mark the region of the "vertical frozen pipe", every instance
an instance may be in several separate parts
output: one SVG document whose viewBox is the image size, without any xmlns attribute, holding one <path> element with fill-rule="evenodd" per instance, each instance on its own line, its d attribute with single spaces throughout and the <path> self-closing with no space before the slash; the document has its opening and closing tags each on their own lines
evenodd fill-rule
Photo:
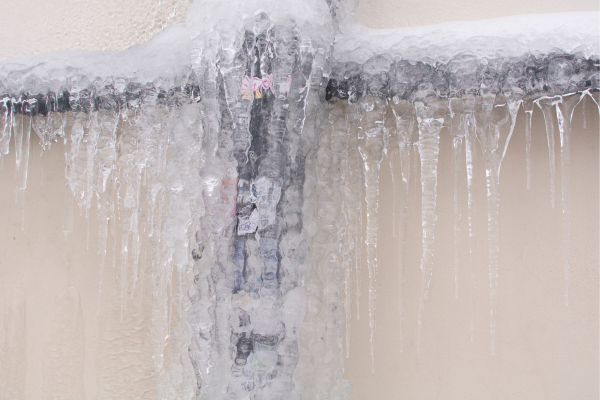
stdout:
<svg viewBox="0 0 600 400">
<path fill-rule="evenodd" d="M 251 184 L 256 198 L 250 201 L 250 218 L 254 209 L 258 215 L 257 232 L 246 232 L 247 239 L 240 237 L 234 238 L 234 262 L 228 262 L 216 253 L 217 264 L 226 264 L 223 281 L 229 281 L 229 268 L 236 277 L 243 271 L 253 278 L 258 267 L 260 282 L 242 280 L 240 288 L 256 291 L 261 304 L 249 318 L 246 335 L 228 323 L 227 329 L 222 322 L 227 307 L 230 321 L 246 317 L 244 313 L 232 314 L 234 304 L 244 293 L 235 293 L 237 284 L 232 284 L 233 294 L 217 281 L 216 290 L 215 324 L 217 347 L 225 347 L 225 341 L 220 339 L 226 330 L 235 334 L 227 337 L 229 347 L 236 346 L 238 355 L 233 361 L 243 363 L 229 371 L 222 355 L 213 355 L 223 361 L 213 365 L 209 374 L 222 377 L 205 379 L 203 389 L 207 394 L 237 396 L 241 387 L 236 374 L 249 372 L 254 385 L 246 385 L 246 395 L 264 397 L 276 386 L 285 392 L 284 373 L 271 374 L 262 366 L 272 355 L 289 356 L 279 334 L 280 320 L 276 314 L 282 291 L 297 283 L 281 270 L 283 260 L 286 268 L 295 263 L 289 246 L 298 243 L 297 231 L 302 229 L 302 222 L 294 224 L 295 209 L 301 209 L 303 159 L 310 151 L 315 135 L 314 120 L 323 97 L 312 88 L 323 84 L 323 62 L 328 60 L 327 34 L 331 28 L 327 21 L 331 18 L 326 2 L 316 2 L 301 7 L 302 13 L 292 4 L 281 7 L 268 1 L 255 1 L 231 5 L 196 3 L 189 11 L 187 24 L 192 36 L 192 64 L 201 82 L 206 117 L 204 142 L 208 154 L 216 154 L 227 165 L 232 147 L 222 145 L 231 137 L 234 143 L 233 151 L 238 170 L 224 167 L 233 173 L 246 174 L 244 162 L 251 167 L 247 177 L 242 175 L 242 189 Z M 244 38 L 252 35 L 256 38 L 245 54 L 248 63 L 237 57 Z M 248 120 L 252 143 L 246 154 L 241 153 L 249 141 L 240 134 Z M 206 170 L 206 184 L 216 177 L 213 171 Z M 209 240 L 222 242 L 224 238 L 213 235 Z M 302 28 L 295 28 L 293 20 L 302 22 Z M 286 370 L 293 371 L 294 360 L 290 359 L 291 365 Z M 207 198 L 207 214 L 212 206 Z M 240 250 L 245 240 L 246 252 Z M 306 24 L 324 27 L 319 30 Z M 231 297 L 231 307 L 228 302 L 224 297 Z M 252 108 L 245 108 L 243 104 L 251 104 Z M 215 164 L 212 158 L 206 165 Z M 249 111 L 250 119 L 243 117 Z M 237 70 L 243 75 L 236 78 Z M 225 386 L 224 376 L 230 383 Z M 312 37 L 317 30 L 320 36 Z M 209 222 L 202 225 L 211 228 Z"/>
<path fill-rule="evenodd" d="M 437 190 L 437 169 L 439 149 L 439 134 L 444 121 L 445 105 L 443 101 L 433 98 L 429 98 L 424 101 L 419 101 L 415 103 L 416 112 L 419 130 L 419 153 L 421 161 L 422 218 L 422 224 L 423 234 L 422 238 L 423 250 L 420 267 L 422 276 L 420 303 L 418 317 L 418 327 L 417 352 L 420 352 L 421 332 L 423 315 L 433 271 L 434 241 L 435 224 L 437 217 L 435 213 Z"/>
<path fill-rule="evenodd" d="M 196 288 L 201 298 L 194 298 L 194 308 L 188 311 L 188 323 L 195 335 L 200 335 L 202 325 L 211 327 L 209 336 L 193 338 L 189 356 L 196 369 L 196 390 L 208 397 L 216 399 L 226 398 L 232 360 L 229 350 L 231 333 L 229 325 L 231 294 L 235 280 L 235 263 L 229 258 L 233 244 L 235 225 L 235 198 L 237 173 L 233 156 L 234 143 L 232 137 L 236 115 L 231 113 L 240 95 L 238 86 L 241 82 L 240 69 L 246 67 L 235 62 L 236 50 L 240 47 L 243 31 L 236 10 L 233 18 L 219 18 L 219 9 L 223 5 L 213 4 L 217 9 L 207 13 L 206 5 L 196 1 L 188 13 L 187 25 L 191 35 L 192 43 L 191 55 L 193 68 L 199 79 L 202 98 L 202 118 L 203 132 L 202 143 L 206 156 L 206 161 L 200 172 L 202 195 L 205 210 L 202 220 L 203 267 L 211 270 L 210 274 L 200 273 Z M 198 363 L 206 343 L 209 348 L 209 370 L 203 370 Z M 195 309 L 211 309 L 210 320 L 195 319 L 203 314 L 190 315 Z M 207 280 L 212 290 L 204 291 L 200 277 Z M 210 21 L 204 20 L 208 13 L 214 20 Z"/>
</svg>

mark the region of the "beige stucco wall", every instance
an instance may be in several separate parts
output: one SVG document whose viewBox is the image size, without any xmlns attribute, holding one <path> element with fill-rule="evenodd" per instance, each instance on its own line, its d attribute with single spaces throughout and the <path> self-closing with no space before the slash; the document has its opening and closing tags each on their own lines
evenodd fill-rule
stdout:
<svg viewBox="0 0 600 400">
<path fill-rule="evenodd" d="M 97 2 L 82 0 L 26 0 L 18 2 L 10 0 L 0 0 L 0 59 L 11 58 L 44 52 L 71 49 L 100 50 L 111 49 L 118 50 L 145 41 L 167 25 L 184 22 L 187 9 L 194 0 L 108 0 Z M 356 0 L 358 4 L 356 15 L 358 21 L 366 23 L 373 28 L 389 28 L 432 24 L 449 21 L 486 19 L 520 14 L 579 11 L 599 11 L 600 3 L 595 0 L 564 1 L 560 0 L 530 0 L 525 2 L 516 0 L 498 1 L 494 2 L 473 0 Z"/>
<path fill-rule="evenodd" d="M 346 377 L 354 384 L 352 399 L 485 399 L 598 398 L 599 365 L 598 332 L 598 203 L 598 111 L 589 99 L 585 110 L 587 129 L 583 129 L 583 105 L 575 110 L 572 145 L 570 305 L 564 306 L 560 160 L 557 153 L 557 207 L 550 207 L 548 156 L 543 119 L 538 108 L 534 111 L 531 190 L 525 187 L 524 116 L 522 110 L 502 170 L 500 192 L 500 267 L 496 356 L 489 355 L 489 289 L 485 258 L 485 191 L 479 163 L 477 282 L 474 341 L 470 342 L 471 294 L 469 280 L 466 218 L 462 225 L 460 285 L 458 299 L 454 299 L 452 183 L 449 134 L 442 130 L 438 185 L 435 263 L 430 293 L 425 306 L 420 354 L 415 350 L 420 280 L 419 262 L 421 253 L 420 200 L 413 189 L 410 200 L 409 237 L 405 280 L 404 353 L 399 348 L 397 247 L 391 231 L 391 180 L 386 159 L 382 162 L 377 323 L 375 340 L 376 374 L 370 372 L 366 266 L 363 270 L 362 319 L 352 321 L 350 357 L 345 360 Z M 94 202 L 89 220 L 75 212 L 74 233 L 65 240 L 62 230 L 64 194 L 63 143 L 57 143 L 42 157 L 36 136 L 32 138 L 28 185 L 23 204 L 15 201 L 14 151 L 3 159 L 0 178 L 0 371 L 11 379 L 0 379 L 0 388 L 18 388 L 27 399 L 41 399 L 48 390 L 61 390 L 72 398 L 119 397 L 152 397 L 154 391 L 149 331 L 151 312 L 143 294 L 151 290 L 143 285 L 126 290 L 124 321 L 120 322 L 119 288 L 110 243 L 104 273 L 100 311 L 98 305 L 97 223 Z M 167 24 L 184 21 L 187 1 L 138 2 L 1 2 L 0 9 L 0 59 L 52 50 L 122 48 L 141 42 Z M 597 1 L 501 3 L 422 1 L 409 4 L 385 0 L 360 3 L 356 17 L 376 28 L 434 23 L 448 20 L 484 18 L 523 13 L 598 10 Z M 62 389 L 51 388 L 58 372 L 71 376 Z M 123 373 L 118 366 L 127 363 L 135 366 L 133 375 Z M 58 359 L 69 360 L 69 365 L 56 365 Z M 466 215 L 466 197 L 463 192 L 463 215 Z"/>
<path fill-rule="evenodd" d="M 515 0 L 493 1 L 463 0 L 429 0 L 425 1 L 417 0 L 406 0 L 402 1 L 390 0 L 360 0 L 356 14 L 358 20 L 366 22 L 370 27 L 379 29 L 434 24 L 449 21 L 466 21 L 502 17 L 521 14 L 565 12 L 580 11 L 598 11 L 600 7 L 599 1 L 594 0 L 579 0 L 568 2 L 557 0 L 533 0 L 523 1 Z"/>
<path fill-rule="evenodd" d="M 76 0 L 26 0 L 22 1 L 0 0 L 0 59 L 17 57 L 45 52 L 72 49 L 81 49 L 94 51 L 111 49 L 118 50 L 146 41 L 166 26 L 177 23 L 185 22 L 187 10 L 194 0 L 108 0 L 98 1 Z"/>
</svg>

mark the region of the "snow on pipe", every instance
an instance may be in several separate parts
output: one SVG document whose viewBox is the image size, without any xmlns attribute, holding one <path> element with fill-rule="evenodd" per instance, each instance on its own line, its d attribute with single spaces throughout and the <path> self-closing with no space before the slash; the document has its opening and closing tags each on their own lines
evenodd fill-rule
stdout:
<svg viewBox="0 0 600 400">
<path fill-rule="evenodd" d="M 369 278 L 368 300 L 372 366 L 374 372 L 379 172 L 384 153 L 390 161 L 394 183 L 394 234 L 399 242 L 400 297 L 399 316 L 402 324 L 410 151 L 415 145 L 420 155 L 423 244 L 419 333 L 433 271 L 439 137 L 443 125 L 448 126 L 453 137 L 454 186 L 461 187 L 463 156 L 466 164 L 470 265 L 474 271 L 476 216 L 474 193 L 473 154 L 477 140 L 485 159 L 492 354 L 494 349 L 499 243 L 499 170 L 514 128 L 518 109 L 523 104 L 527 119 L 527 155 L 530 147 L 530 120 L 534 103 L 543 109 L 548 128 L 549 148 L 553 157 L 552 114 L 556 112 L 561 142 L 563 233 L 565 252 L 565 300 L 568 292 L 569 211 L 568 206 L 570 122 L 575 105 L 587 94 L 597 103 L 599 81 L 597 41 L 587 33 L 598 22 L 595 13 L 534 16 L 406 29 L 376 31 L 352 25 L 346 3 L 313 1 L 281 5 L 275 1 L 196 2 L 189 10 L 187 25 L 171 26 L 145 44 L 120 52 L 63 52 L 0 62 L 0 154 L 7 154 L 11 136 L 15 136 L 17 187 L 22 199 L 26 183 L 31 129 L 37 133 L 45 150 L 60 137 L 64 137 L 66 174 L 65 233 L 72 232 L 73 199 L 88 213 L 94 192 L 98 198 L 100 283 L 105 262 L 109 219 L 119 223 L 112 246 L 120 236 L 119 275 L 122 295 L 139 280 L 140 238 L 145 231 L 152 248 L 154 347 L 156 369 L 161 374 L 159 392 L 164 398 L 287 398 L 343 398 L 350 388 L 343 378 L 343 353 L 349 352 L 352 303 L 359 318 L 361 262 L 364 237 Z M 455 297 L 459 294 L 458 276 L 459 260 L 460 199 L 455 197 Z M 169 300 L 180 305 L 176 327 L 169 326 Z M 165 365 L 161 360 L 170 334 L 176 355 Z M 175 294 L 166 289 L 176 267 L 181 286 Z M 363 196 L 366 203 L 366 235 L 363 228 Z M 187 271 L 194 282 L 183 282 Z"/>
</svg>

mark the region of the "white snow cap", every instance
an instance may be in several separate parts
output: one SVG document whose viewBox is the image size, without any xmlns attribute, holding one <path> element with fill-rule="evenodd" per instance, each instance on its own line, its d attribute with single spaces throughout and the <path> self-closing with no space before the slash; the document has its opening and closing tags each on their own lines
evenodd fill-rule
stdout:
<svg viewBox="0 0 600 400">
<path fill-rule="evenodd" d="M 407 60 L 428 62 L 435 61 L 445 62 L 460 53 L 472 54 L 478 58 L 496 58 L 515 57 L 530 53 L 534 55 L 545 54 L 557 50 L 566 53 L 583 53 L 587 58 L 599 55 L 599 27 L 600 21 L 598 12 L 574 12 L 568 13 L 533 14 L 474 21 L 449 22 L 426 26 L 391 29 L 372 29 L 359 25 L 355 25 L 343 35 L 336 37 L 334 60 L 340 62 L 352 61 L 363 63 L 374 55 L 389 54 L 393 57 Z"/>
<path fill-rule="evenodd" d="M 96 52 L 77 50 L 54 52 L 0 61 L 0 83 L 4 83 L 13 94 L 24 90 L 30 93 L 44 93 L 48 91 L 57 91 L 66 86 L 68 80 L 77 77 L 86 77 L 91 81 L 96 79 L 119 78 L 139 82 L 153 82 L 158 79 L 164 80 L 165 86 L 169 86 L 175 78 L 188 75 L 191 71 L 190 62 L 190 40 L 185 24 L 177 24 L 166 28 L 145 43 L 133 46 L 121 51 L 104 51 Z"/>
</svg>

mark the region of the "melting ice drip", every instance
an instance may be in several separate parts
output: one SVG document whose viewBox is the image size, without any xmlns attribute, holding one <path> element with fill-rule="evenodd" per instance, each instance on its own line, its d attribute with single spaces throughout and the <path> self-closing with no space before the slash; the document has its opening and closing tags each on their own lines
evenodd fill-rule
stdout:
<svg viewBox="0 0 600 400">
<path fill-rule="evenodd" d="M 521 31 L 509 27 L 523 24 L 523 16 L 494 23 L 449 24 L 423 29 L 374 31 L 352 26 L 344 3 L 314 1 L 285 4 L 265 0 L 252 2 L 198 2 L 189 10 L 187 26 L 170 27 L 148 43 L 123 52 L 89 53 L 77 58 L 70 53 L 45 55 L 1 63 L 0 154 L 7 154 L 11 135 L 15 138 L 18 193 L 26 188 L 30 134 L 35 130 L 45 149 L 60 137 L 64 138 L 66 178 L 65 234 L 72 232 L 72 198 L 88 213 L 94 193 L 98 199 L 100 280 L 109 239 L 108 220 L 120 221 L 121 290 L 137 281 L 141 235 L 146 231 L 152 249 L 153 309 L 156 369 L 161 373 L 160 396 L 167 398 L 343 398 L 350 385 L 342 379 L 344 327 L 348 357 L 353 303 L 359 318 L 361 263 L 364 239 L 369 280 L 368 300 L 372 366 L 374 372 L 379 175 L 384 153 L 392 164 L 395 234 L 399 242 L 400 293 L 399 316 L 403 318 L 407 207 L 412 157 L 420 160 L 422 219 L 421 296 L 418 321 L 420 331 L 433 270 L 439 140 L 443 125 L 448 127 L 453 139 L 455 189 L 465 177 L 460 167 L 465 147 L 470 263 L 473 270 L 475 220 L 473 153 L 478 142 L 486 164 L 488 257 L 493 353 L 499 255 L 498 190 L 500 167 L 522 104 L 529 124 L 534 103 L 542 109 L 546 119 L 551 163 L 554 156 L 552 112 L 558 116 L 561 144 L 566 298 L 568 286 L 569 209 L 568 204 L 570 121 L 575 106 L 586 95 L 599 102 L 598 46 L 589 34 L 597 24 L 597 15 L 580 13 L 568 16 L 532 17 Z M 175 329 L 168 326 L 167 285 L 174 267 L 179 277 L 179 320 Z M 174 357 L 167 369 L 162 360 L 168 335 L 175 333 Z M 459 199 L 455 198 L 455 245 L 458 249 L 461 212 Z M 448 43 L 451 31 L 461 32 L 455 42 Z M 457 251 L 453 264 L 458 278 L 459 259 Z M 363 221 L 363 198 L 366 203 L 366 225 Z"/>
</svg>

